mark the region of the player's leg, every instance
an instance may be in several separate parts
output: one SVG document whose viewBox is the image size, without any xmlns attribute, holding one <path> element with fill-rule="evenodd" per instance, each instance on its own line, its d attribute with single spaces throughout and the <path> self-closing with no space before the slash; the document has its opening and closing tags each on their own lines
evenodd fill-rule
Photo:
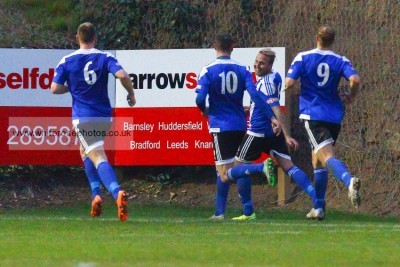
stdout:
<svg viewBox="0 0 400 267">
<path fill-rule="evenodd" d="M 127 193 L 121 189 L 119 185 L 113 169 L 111 165 L 108 161 L 103 146 L 99 146 L 89 151 L 88 155 L 97 167 L 97 170 L 102 181 L 104 185 L 108 190 L 115 200 L 118 208 L 118 216 L 120 220 L 124 222 L 128 218 L 127 201 Z"/>
<path fill-rule="evenodd" d="M 319 150 L 317 153 L 318 158 L 323 162 L 325 162 L 325 166 L 332 174 L 336 179 L 344 183 L 348 188 L 349 192 L 348 194 L 352 204 L 357 209 L 361 202 L 361 197 L 359 192 L 361 185 L 361 180 L 358 178 L 351 175 L 346 165 L 341 161 L 336 158 L 329 150 L 334 151 L 332 147 L 327 146 Z"/>
<path fill-rule="evenodd" d="M 334 152 L 333 147 L 340 131 L 340 124 L 323 123 L 325 122 L 304 121 L 306 122 L 304 124 L 308 134 L 310 142 L 313 148 L 313 151 L 316 155 L 318 159 L 322 164 L 325 167 L 332 173 L 335 178 L 343 182 L 349 189 L 349 197 L 353 206 L 357 207 L 360 205 L 361 199 L 359 192 L 361 184 L 360 179 L 352 176 L 345 164 L 336 158 Z"/>
<path fill-rule="evenodd" d="M 210 217 L 210 219 L 217 220 L 223 220 L 224 218 L 227 201 L 229 193 L 230 185 L 230 183 L 226 183 L 222 181 L 218 171 L 216 171 L 217 178 L 216 185 L 215 209 L 215 210 L 214 214 Z"/>
<path fill-rule="evenodd" d="M 93 163 L 90 159 L 91 158 L 87 157 L 81 144 L 80 146 L 80 152 L 84 165 L 84 169 L 88 179 L 92 194 L 92 203 L 91 216 L 93 217 L 97 217 L 101 215 L 102 213 L 102 206 L 103 200 L 101 196 L 101 180 L 96 168 L 95 167 Z"/>
<path fill-rule="evenodd" d="M 318 160 L 318 158 L 314 152 L 311 152 L 312 156 L 312 163 L 314 171 L 314 184 L 316 192 L 316 200 L 315 207 L 313 207 L 317 209 L 321 208 L 325 211 L 325 204 L 326 206 L 325 198 L 328 182 L 328 173 L 327 169 L 323 167 L 322 163 Z"/>
<path fill-rule="evenodd" d="M 246 175 L 248 176 L 244 176 L 237 180 L 237 185 L 239 197 L 240 197 L 243 209 L 243 215 L 237 217 L 231 218 L 234 220 L 252 220 L 256 219 L 256 214 L 255 216 L 254 208 L 251 197 L 251 180 L 250 176 Z"/>
<path fill-rule="evenodd" d="M 85 152 L 96 168 L 102 182 L 107 189 L 116 201 L 118 208 L 118 216 L 121 221 L 125 221 L 128 215 L 127 206 L 127 195 L 125 191 L 121 190 L 113 169 L 108 160 L 103 147 L 104 141 L 103 141 L 105 136 L 101 135 L 93 135 L 93 134 L 85 136 L 85 133 L 91 133 L 96 132 L 105 133 L 109 131 L 111 124 L 109 123 L 85 123 L 76 125 L 77 135 Z"/>
<path fill-rule="evenodd" d="M 270 147 L 271 150 L 269 151 L 270 155 L 274 157 L 279 165 L 282 169 L 302 190 L 308 194 L 312 201 L 315 206 L 316 196 L 315 190 L 309 178 L 306 173 L 293 164 L 284 136 L 280 135 L 278 136 L 274 136 L 267 138 L 267 147 Z"/>
<path fill-rule="evenodd" d="M 213 147 L 214 153 L 214 157 L 217 173 L 216 190 L 215 207 L 215 211 L 211 218 L 211 219 L 218 220 L 224 219 L 225 212 L 230 185 L 227 176 L 227 170 L 233 166 L 234 162 L 234 158 L 237 148 L 240 143 L 240 140 L 244 137 L 244 132 L 219 132 L 217 133 L 212 133 Z"/>
<path fill-rule="evenodd" d="M 264 144 L 264 137 L 258 137 L 246 134 L 241 143 L 236 154 L 235 159 L 235 166 L 227 171 L 228 178 L 231 182 L 235 182 L 242 177 L 245 177 L 257 173 L 263 173 L 264 165 L 263 163 L 257 164 L 251 164 L 252 162 L 260 157 L 262 152 L 262 148 Z"/>
<path fill-rule="evenodd" d="M 84 143 L 87 144 L 87 142 L 84 137 L 81 133 L 80 129 L 85 126 L 76 122 L 74 124 L 74 128 L 77 134 L 80 141 L 80 153 L 82 160 L 84 164 L 84 168 L 89 184 L 91 188 L 92 195 L 91 212 L 91 217 L 99 217 L 102 213 L 102 208 L 103 200 L 101 196 L 101 179 L 98 173 L 97 169 L 90 158 L 86 155 L 85 150 L 82 144 Z"/>
<path fill-rule="evenodd" d="M 252 164 L 243 162 L 239 164 L 228 170 L 227 175 L 229 180 L 233 182 L 235 182 L 241 177 L 258 173 L 264 173 L 267 179 L 267 183 L 271 185 L 272 187 L 276 186 L 277 182 L 277 176 L 274 162 L 271 158 L 267 158 L 264 162 Z"/>
<path fill-rule="evenodd" d="M 91 160 L 93 161 L 95 166 L 97 166 L 97 170 L 102 181 L 104 185 L 113 197 L 116 200 L 118 196 L 118 193 L 121 189 L 118 183 L 113 169 L 110 163 L 109 163 L 103 147 L 102 145 L 97 147 L 96 147 L 89 151 L 88 155 Z"/>
<path fill-rule="evenodd" d="M 232 181 L 236 181 L 238 189 L 238 193 L 242 203 L 243 209 L 243 215 L 233 218 L 233 220 L 251 220 L 256 219 L 256 215 L 254 209 L 251 197 L 251 179 L 250 175 L 254 173 L 263 173 L 263 164 L 249 164 L 254 160 L 260 157 L 262 151 L 263 137 L 258 137 L 246 135 L 241 142 L 236 153 L 235 160 L 236 166 L 229 170 L 228 178 Z"/>
</svg>

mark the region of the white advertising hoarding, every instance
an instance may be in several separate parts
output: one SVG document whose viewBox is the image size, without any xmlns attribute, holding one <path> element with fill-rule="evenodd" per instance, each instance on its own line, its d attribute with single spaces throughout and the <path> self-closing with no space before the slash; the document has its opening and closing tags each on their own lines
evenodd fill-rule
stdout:
<svg viewBox="0 0 400 267">
<path fill-rule="evenodd" d="M 115 116 L 114 134 L 130 133 L 123 138 L 114 138 L 109 159 L 114 165 L 128 166 L 133 165 L 206 165 L 213 164 L 212 145 L 207 127 L 207 120 L 202 117 L 195 104 L 197 77 L 202 67 L 217 59 L 215 49 L 169 49 L 167 50 L 133 50 L 111 51 L 129 74 L 134 84 L 137 103 L 133 108 L 128 107 L 125 88 L 111 76 L 109 80 L 109 93 Z M 0 49 L 0 164 L 61 164 L 76 165 L 81 163 L 76 139 L 64 134 L 73 132 L 70 124 L 71 108 L 71 94 L 53 95 L 50 91 L 50 86 L 56 66 L 63 56 L 68 55 L 73 50 L 25 49 Z M 253 73 L 253 66 L 256 55 L 261 48 L 235 48 L 231 58 L 248 67 Z M 284 82 L 285 72 L 285 48 L 272 48 L 277 54 L 273 70 L 279 72 Z M 29 130 L 44 129 L 48 132 L 18 135 Z M 280 102 L 284 106 L 284 94 L 282 92 Z M 244 106 L 249 104 L 248 94 L 244 101 Z M 55 132 L 63 134 L 57 137 Z M 49 136 L 48 129 L 52 130 Z"/>
<path fill-rule="evenodd" d="M 216 59 L 216 51 L 213 49 L 176 49 L 174 50 L 122 50 L 116 52 L 117 58 L 126 71 L 130 74 L 136 88 L 135 92 L 137 100 L 137 107 L 195 107 L 195 95 L 194 90 L 197 84 L 197 77 L 202 67 L 210 63 Z M 257 53 L 261 48 L 237 48 L 233 50 L 232 59 L 242 64 L 249 67 L 252 72 L 254 71 L 253 66 Z M 273 69 L 279 73 L 283 79 L 285 76 L 285 49 L 281 47 L 271 49 L 277 54 Z M 126 93 L 121 84 L 117 82 L 116 101 L 116 107 L 128 107 L 126 100 Z M 280 105 L 284 107 L 284 93 L 282 93 Z M 244 104 L 249 103 L 249 98 L 247 94 Z"/>
</svg>

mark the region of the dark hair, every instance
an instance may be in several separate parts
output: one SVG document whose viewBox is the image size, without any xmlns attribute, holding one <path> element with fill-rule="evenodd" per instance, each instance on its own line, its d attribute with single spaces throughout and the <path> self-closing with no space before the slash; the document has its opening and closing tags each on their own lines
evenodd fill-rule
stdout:
<svg viewBox="0 0 400 267">
<path fill-rule="evenodd" d="M 276 57 L 276 53 L 269 48 L 264 48 L 259 51 L 259 54 L 261 54 L 267 57 L 269 61 L 269 62 L 272 66 L 274 62 Z"/>
<path fill-rule="evenodd" d="M 77 34 L 81 42 L 85 43 L 89 43 L 93 41 L 96 35 L 96 32 L 93 24 L 89 22 L 84 22 L 86 23 L 83 23 L 78 27 Z"/>
<path fill-rule="evenodd" d="M 217 50 L 224 52 L 228 52 L 228 53 L 232 52 L 233 48 L 233 38 L 230 34 L 226 33 L 221 33 L 216 36 L 214 47 Z"/>
<path fill-rule="evenodd" d="M 318 31 L 318 35 L 321 46 L 325 47 L 329 47 L 333 44 L 335 37 L 335 30 L 329 26 L 321 26 Z"/>
</svg>

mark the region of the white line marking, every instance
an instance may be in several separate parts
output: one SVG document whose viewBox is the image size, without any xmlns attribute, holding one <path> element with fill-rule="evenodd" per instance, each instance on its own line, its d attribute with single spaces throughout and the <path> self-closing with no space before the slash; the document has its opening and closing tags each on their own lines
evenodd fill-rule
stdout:
<svg viewBox="0 0 400 267">
<path fill-rule="evenodd" d="M 303 223 L 295 222 L 291 223 L 273 222 L 267 219 L 252 221 L 237 222 L 227 219 L 223 221 L 212 221 L 208 219 L 188 218 L 180 218 L 176 219 L 166 218 L 128 218 L 127 222 L 150 223 L 174 223 L 183 224 L 187 223 L 210 224 L 217 223 L 239 225 L 262 225 L 277 226 L 312 227 L 332 228 L 336 227 L 345 228 L 366 228 L 370 227 L 377 228 L 392 228 L 400 231 L 400 224 L 389 223 L 385 224 L 376 224 L 369 222 L 361 224 L 361 223 L 354 224 L 352 221 L 340 223 L 328 223 L 313 221 L 307 221 Z M 22 220 L 20 221 L 29 220 L 56 221 L 119 221 L 119 218 L 101 218 L 79 217 L 68 217 L 62 216 L 58 217 L 56 216 L 52 217 L 30 216 L 2 216 L 0 220 Z"/>
</svg>

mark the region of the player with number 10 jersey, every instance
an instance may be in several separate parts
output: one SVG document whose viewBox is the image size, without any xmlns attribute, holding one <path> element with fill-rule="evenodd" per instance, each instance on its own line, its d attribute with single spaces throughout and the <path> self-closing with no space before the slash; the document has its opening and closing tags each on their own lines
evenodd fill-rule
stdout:
<svg viewBox="0 0 400 267">
<path fill-rule="evenodd" d="M 204 99 L 207 94 L 209 95 L 209 107 L 208 114 L 210 126 L 210 132 L 239 131 L 245 131 L 247 128 L 247 124 L 243 106 L 243 96 L 246 89 L 255 101 L 262 101 L 261 96 L 256 90 L 254 84 L 250 71 L 244 66 L 226 56 L 220 56 L 214 62 L 203 68 L 199 76 L 198 86 L 196 91 L 199 95 L 199 99 Z M 259 104 L 265 110 L 265 104 Z M 270 111 L 269 117 L 272 117 L 272 111 Z"/>
</svg>

